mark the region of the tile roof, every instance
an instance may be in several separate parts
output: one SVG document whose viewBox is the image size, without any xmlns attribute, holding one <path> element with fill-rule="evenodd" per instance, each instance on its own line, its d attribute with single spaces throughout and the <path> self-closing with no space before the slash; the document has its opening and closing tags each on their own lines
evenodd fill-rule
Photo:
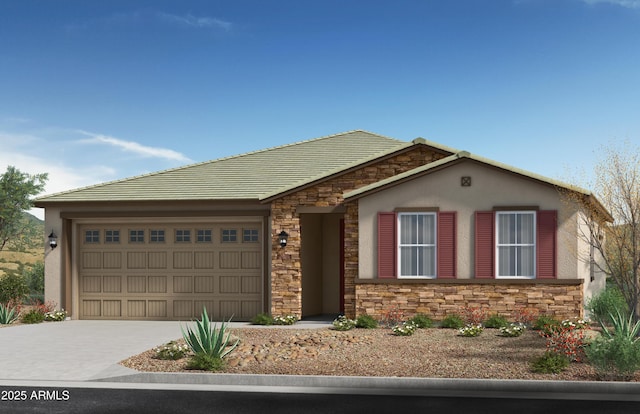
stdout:
<svg viewBox="0 0 640 414">
<path fill-rule="evenodd" d="M 257 200 L 280 193 L 398 150 L 414 144 L 360 130 L 356 130 L 200 163 L 105 183 L 36 198 L 36 205 L 58 202 L 179 200 Z"/>
</svg>

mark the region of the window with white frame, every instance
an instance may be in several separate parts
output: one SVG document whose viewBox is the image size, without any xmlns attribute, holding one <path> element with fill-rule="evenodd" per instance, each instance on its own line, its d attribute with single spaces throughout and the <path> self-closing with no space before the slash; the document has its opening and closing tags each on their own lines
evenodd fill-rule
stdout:
<svg viewBox="0 0 640 414">
<path fill-rule="evenodd" d="M 398 213 L 398 273 L 399 277 L 420 277 L 431 278 L 436 277 L 436 242 L 437 238 L 436 233 L 436 213 Z"/>
<path fill-rule="evenodd" d="M 535 264 L 536 250 L 536 213 L 533 211 L 506 211 L 504 212 L 496 212 L 496 265 L 497 277 L 513 277 L 534 278 L 536 274 Z"/>
</svg>

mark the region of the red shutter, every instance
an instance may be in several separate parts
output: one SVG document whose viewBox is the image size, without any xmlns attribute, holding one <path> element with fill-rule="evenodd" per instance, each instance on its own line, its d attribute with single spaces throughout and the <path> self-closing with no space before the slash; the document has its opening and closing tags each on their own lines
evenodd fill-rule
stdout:
<svg viewBox="0 0 640 414">
<path fill-rule="evenodd" d="M 437 218 L 438 222 L 437 226 L 437 278 L 456 278 L 456 262 L 457 258 L 456 251 L 456 212 L 439 212 Z"/>
<path fill-rule="evenodd" d="M 536 259 L 537 278 L 542 279 L 553 279 L 557 277 L 556 259 L 557 247 L 557 239 L 556 235 L 557 223 L 557 210 L 551 210 L 549 211 L 538 211 L 537 216 L 537 235 L 536 246 L 537 250 Z"/>
<path fill-rule="evenodd" d="M 494 226 L 495 220 L 494 211 L 485 212 L 477 211 L 475 214 L 475 278 L 495 278 L 494 264 L 495 256 Z"/>
<path fill-rule="evenodd" d="M 392 212 L 391 213 L 381 212 L 378 215 L 378 278 L 396 278 L 397 260 L 396 261 L 397 249 L 397 235 L 396 228 L 397 218 L 396 213 Z"/>
</svg>

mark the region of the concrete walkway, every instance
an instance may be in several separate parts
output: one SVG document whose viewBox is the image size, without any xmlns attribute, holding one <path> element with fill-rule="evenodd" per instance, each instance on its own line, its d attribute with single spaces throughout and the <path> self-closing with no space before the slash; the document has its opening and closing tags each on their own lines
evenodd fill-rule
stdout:
<svg viewBox="0 0 640 414">
<path fill-rule="evenodd" d="M 137 372 L 117 364 L 122 360 L 168 342 L 182 337 L 180 322 L 150 321 L 98 321 L 72 320 L 61 322 L 53 322 L 0 328 L 0 379 L 75 381 L 86 381 L 133 374 Z M 328 326 L 328 322 L 298 322 L 294 328 L 315 328 Z M 232 323 L 230 327 L 251 327 L 246 323 Z"/>
</svg>

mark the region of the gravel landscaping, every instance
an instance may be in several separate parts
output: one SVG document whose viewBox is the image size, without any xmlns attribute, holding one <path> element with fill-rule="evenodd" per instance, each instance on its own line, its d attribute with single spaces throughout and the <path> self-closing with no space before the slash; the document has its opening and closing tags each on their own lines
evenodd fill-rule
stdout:
<svg viewBox="0 0 640 414">
<path fill-rule="evenodd" d="M 456 329 L 421 329 L 409 337 L 395 336 L 390 329 L 355 329 L 343 332 L 328 328 L 316 329 L 287 329 L 269 327 L 235 329 L 231 332 L 241 340 L 240 344 L 226 359 L 226 366 L 221 372 L 243 374 L 264 374 L 409 377 L 518 379 L 592 381 L 596 379 L 593 369 L 586 363 L 571 363 L 567 370 L 559 374 L 537 374 L 530 371 L 530 360 L 545 353 L 545 340 L 535 331 L 526 331 L 522 336 L 511 338 L 500 336 L 499 330 L 487 329 L 477 338 L 459 337 Z M 176 361 L 157 360 L 153 349 L 120 362 L 125 366 L 139 371 L 160 372 L 195 372 L 185 370 L 187 357 Z M 640 373 L 633 380 L 640 381 Z"/>
</svg>

